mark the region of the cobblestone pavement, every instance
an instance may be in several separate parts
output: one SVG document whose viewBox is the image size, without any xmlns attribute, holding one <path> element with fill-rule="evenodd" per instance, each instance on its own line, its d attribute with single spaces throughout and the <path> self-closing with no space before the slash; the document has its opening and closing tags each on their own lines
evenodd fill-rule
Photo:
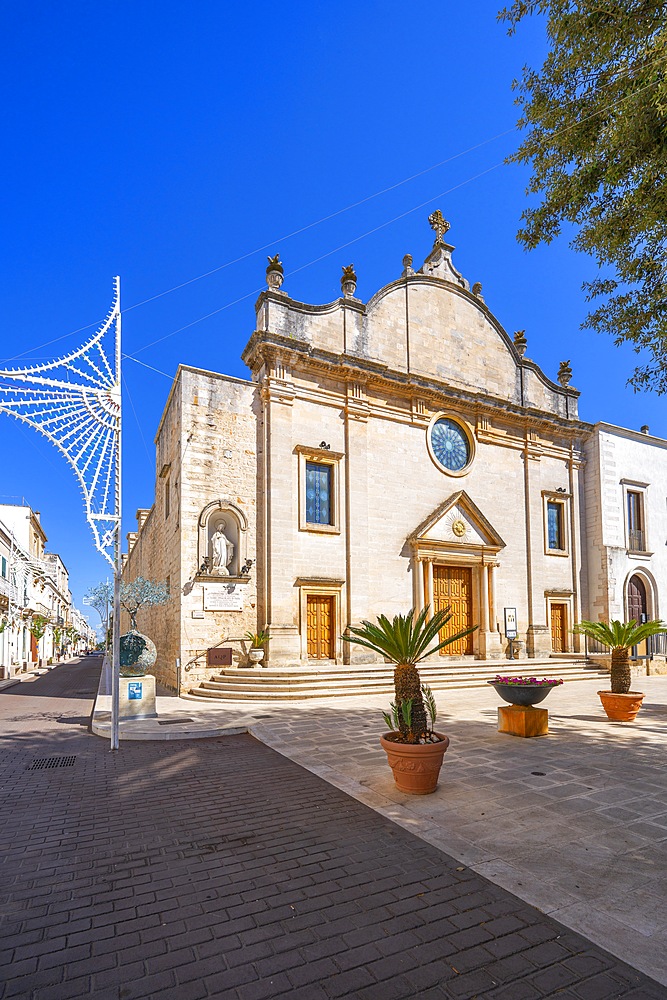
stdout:
<svg viewBox="0 0 667 1000">
<path fill-rule="evenodd" d="M 610 723 L 597 697 L 598 680 L 565 684 L 548 695 L 550 737 L 525 740 L 496 732 L 497 695 L 489 689 L 438 691 L 442 730 L 451 738 L 436 794 L 422 798 L 398 793 L 378 742 L 379 709 L 386 706 L 386 698 L 364 703 L 349 698 L 335 703 L 266 708 L 250 729 L 260 740 L 507 889 L 667 986 L 667 770 L 662 764 L 667 748 L 667 677 L 641 677 L 636 683 L 647 695 L 641 712 L 633 724 Z"/>
<path fill-rule="evenodd" d="M 2 900 L 0 996 L 44 1000 L 93 996 L 98 1000 L 229 998 L 247 1000 L 284 996 L 298 1000 L 436 998 L 525 1000 L 548 997 L 594 1000 L 667 998 L 667 990 L 474 871 L 247 735 L 190 741 L 124 742 L 116 754 L 86 730 L 100 661 L 56 667 L 50 674 L 0 693 Z M 34 765 L 57 758 L 59 766 Z"/>
</svg>

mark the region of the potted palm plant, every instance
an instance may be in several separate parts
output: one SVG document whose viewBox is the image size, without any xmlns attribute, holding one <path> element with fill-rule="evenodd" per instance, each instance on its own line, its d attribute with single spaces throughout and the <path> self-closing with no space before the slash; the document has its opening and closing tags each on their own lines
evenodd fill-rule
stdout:
<svg viewBox="0 0 667 1000">
<path fill-rule="evenodd" d="M 667 630 L 667 623 L 658 620 L 654 620 L 638 625 L 635 619 L 625 623 L 615 620 L 608 622 L 594 622 L 583 620 L 574 627 L 573 631 L 588 636 L 611 650 L 611 691 L 599 691 L 598 694 L 608 718 L 613 721 L 633 721 L 640 709 L 644 697 L 643 693 L 630 691 L 632 679 L 629 657 L 629 651 L 648 637 Z"/>
<path fill-rule="evenodd" d="M 243 638 L 250 643 L 250 648 L 248 652 L 248 656 L 252 665 L 261 662 L 264 657 L 265 653 L 264 647 L 268 644 L 270 636 L 265 632 L 261 631 L 257 633 L 248 630 Z"/>
<path fill-rule="evenodd" d="M 389 729 L 380 739 L 399 790 L 416 794 L 427 794 L 435 791 L 444 754 L 449 744 L 448 737 L 434 730 L 437 706 L 429 688 L 422 684 L 416 664 L 428 656 L 473 632 L 478 626 L 473 626 L 443 638 L 441 634 L 453 616 L 449 608 L 440 609 L 430 617 L 428 605 L 417 616 L 414 610 L 391 619 L 379 614 L 376 624 L 363 620 L 360 627 L 348 627 L 349 634 L 341 636 L 344 641 L 363 645 L 395 664 L 394 675 L 395 700 L 391 707 L 391 714 L 383 713 Z M 431 725 L 427 723 L 427 707 Z"/>
</svg>

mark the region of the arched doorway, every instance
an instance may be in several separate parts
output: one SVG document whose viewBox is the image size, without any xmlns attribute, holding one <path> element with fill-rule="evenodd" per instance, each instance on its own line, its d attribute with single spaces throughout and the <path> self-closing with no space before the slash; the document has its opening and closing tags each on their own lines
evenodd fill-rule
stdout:
<svg viewBox="0 0 667 1000">
<path fill-rule="evenodd" d="M 627 593 L 627 620 L 634 620 L 639 623 L 648 619 L 648 607 L 646 586 L 642 578 L 637 575 L 633 575 L 628 582 Z"/>
</svg>

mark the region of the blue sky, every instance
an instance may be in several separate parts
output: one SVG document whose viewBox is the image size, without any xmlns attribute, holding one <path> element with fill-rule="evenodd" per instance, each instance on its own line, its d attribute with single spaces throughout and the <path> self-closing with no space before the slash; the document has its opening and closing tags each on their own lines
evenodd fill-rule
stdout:
<svg viewBox="0 0 667 1000">
<path fill-rule="evenodd" d="M 455 264 L 471 282 L 481 280 L 486 302 L 507 330 L 526 329 L 529 356 L 554 378 L 560 361 L 570 358 L 583 420 L 602 420 L 667 436 L 664 405 L 656 395 L 633 393 L 625 384 L 637 359 L 631 351 L 579 327 L 587 310 L 580 283 L 595 272 L 591 261 L 569 250 L 567 236 L 528 255 L 515 242 L 528 175 L 525 169 L 502 164 L 518 141 L 511 83 L 525 64 L 538 65 L 545 52 L 543 25 L 535 19 L 510 39 L 496 19 L 496 3 L 479 0 L 463 5 L 409 5 L 388 0 L 351 6 L 317 2 L 231 4 L 156 2 L 101 4 L 29 2 L 3 7 L 0 36 L 0 76 L 5 99 L 1 143 L 0 359 L 54 357 L 82 341 L 69 333 L 104 318 L 111 298 L 113 274 L 122 278 L 125 393 L 124 533 L 134 528 L 134 511 L 153 502 L 154 434 L 178 362 L 247 377 L 239 356 L 254 327 L 254 301 L 263 284 L 267 253 L 280 252 L 287 273 L 284 290 L 299 300 L 324 303 L 339 296 L 341 265 L 355 263 L 363 300 L 399 274 L 407 251 L 419 266 L 433 242 L 426 216 L 438 207 L 450 222 Z M 94 551 L 74 478 L 56 451 L 40 436 L 0 414 L 2 454 L 1 503 L 23 498 L 40 512 L 50 545 L 67 563 L 75 599 L 106 575 L 106 565 Z M 140 306 L 143 301 L 213 269 L 216 273 Z"/>
</svg>

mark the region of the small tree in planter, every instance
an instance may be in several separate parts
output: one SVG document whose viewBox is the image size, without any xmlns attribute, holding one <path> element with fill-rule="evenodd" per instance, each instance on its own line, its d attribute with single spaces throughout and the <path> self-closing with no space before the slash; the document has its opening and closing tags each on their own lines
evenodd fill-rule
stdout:
<svg viewBox="0 0 667 1000">
<path fill-rule="evenodd" d="M 165 604 L 169 599 L 169 593 L 166 583 L 158 583 L 138 576 L 133 582 L 121 584 L 120 599 L 121 606 L 130 614 L 131 630 L 120 638 L 120 672 L 122 676 L 142 676 L 155 664 L 157 657 L 156 647 L 150 638 L 138 632 L 137 628 L 136 617 L 140 609 L 147 607 L 153 607 Z"/>
<path fill-rule="evenodd" d="M 349 635 L 342 636 L 344 641 L 357 643 L 370 649 L 395 664 L 394 675 L 395 702 L 392 706 L 393 719 L 385 713 L 385 721 L 395 724 L 396 729 L 380 739 L 387 753 L 399 789 L 419 794 L 424 794 L 435 790 L 442 759 L 449 743 L 448 738 L 432 730 L 435 720 L 435 704 L 429 689 L 423 686 L 416 666 L 421 660 L 473 632 L 477 626 L 467 628 L 437 641 L 441 632 L 452 619 L 450 608 L 437 610 L 430 619 L 428 605 L 415 617 L 414 610 L 404 615 L 397 615 L 391 620 L 380 614 L 375 624 L 364 620 L 360 627 L 349 627 Z M 415 769 L 415 762 L 400 760 L 406 755 L 412 757 L 418 755 L 439 756 L 439 760 L 430 767 L 422 763 Z M 431 719 L 431 728 L 427 722 L 427 705 Z M 409 748 L 402 754 L 398 748 L 402 746 Z"/>
<path fill-rule="evenodd" d="M 37 646 L 45 634 L 49 621 L 49 617 L 39 614 L 35 614 L 30 622 L 27 626 L 28 630 L 35 640 Z M 39 651 L 37 654 L 39 660 Z"/>
<path fill-rule="evenodd" d="M 54 649 L 54 653 L 59 660 L 61 651 L 61 646 L 63 635 L 63 629 L 59 626 L 54 626 L 53 629 Z"/>
<path fill-rule="evenodd" d="M 67 631 L 68 639 L 70 646 L 70 653 L 74 654 L 76 646 L 80 638 L 80 636 L 78 632 L 74 626 L 68 626 Z"/>
<path fill-rule="evenodd" d="M 114 598 L 114 586 L 109 580 L 101 582 L 88 590 L 84 596 L 84 604 L 91 606 L 98 612 L 106 637 L 106 646 L 109 647 L 109 610 L 113 606 Z"/>
<path fill-rule="evenodd" d="M 667 623 L 658 620 L 654 620 L 638 625 L 635 619 L 625 623 L 615 620 L 608 622 L 595 622 L 583 620 L 574 627 L 573 631 L 588 636 L 611 650 L 611 690 L 598 692 L 606 713 L 612 721 L 633 721 L 640 708 L 645 694 L 638 692 L 631 692 L 632 677 L 629 656 L 629 650 L 651 636 L 667 630 Z"/>
<path fill-rule="evenodd" d="M 257 633 L 250 631 L 245 632 L 244 639 L 250 644 L 250 648 L 248 654 L 249 659 L 253 665 L 260 662 L 264 658 L 265 652 L 264 647 L 269 644 L 270 635 L 263 630 Z"/>
</svg>

